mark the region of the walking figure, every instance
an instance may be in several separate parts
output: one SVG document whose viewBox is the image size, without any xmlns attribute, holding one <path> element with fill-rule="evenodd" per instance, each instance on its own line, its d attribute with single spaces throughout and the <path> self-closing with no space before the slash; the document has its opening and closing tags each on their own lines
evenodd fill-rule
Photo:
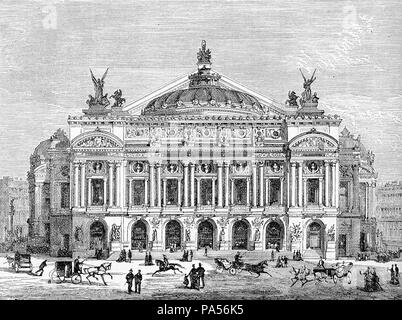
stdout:
<svg viewBox="0 0 402 320">
<path fill-rule="evenodd" d="M 193 252 L 191 249 L 189 255 L 189 260 L 187 261 L 192 262 L 193 256 Z"/>
<path fill-rule="evenodd" d="M 128 292 L 130 295 L 132 291 L 132 287 L 134 276 L 133 271 L 134 270 L 130 269 L 128 274 L 126 276 L 126 282 L 128 285 Z"/>
<path fill-rule="evenodd" d="M 44 271 L 44 269 L 47 265 L 47 260 L 44 260 L 40 265 L 38 270 L 34 272 L 35 275 L 42 276 L 42 275 Z M 39 273 L 41 274 L 38 274 Z"/>
<path fill-rule="evenodd" d="M 199 266 L 196 270 L 198 275 L 200 288 L 204 288 L 205 286 L 205 279 L 204 281 L 205 270 L 202 266 L 200 262 L 199 264 Z M 201 283 L 202 281 L 202 285 L 201 287 Z"/>
<path fill-rule="evenodd" d="M 206 245 L 204 248 L 204 256 L 208 257 L 207 256 L 207 253 L 208 249 Z"/>
<path fill-rule="evenodd" d="M 129 248 L 127 255 L 129 264 L 130 262 L 131 264 L 132 254 L 132 253 L 130 249 Z"/>
<path fill-rule="evenodd" d="M 135 282 L 135 293 L 136 293 L 140 294 L 141 292 L 141 287 L 142 277 L 141 270 L 138 270 L 138 273 L 134 276 Z"/>
</svg>

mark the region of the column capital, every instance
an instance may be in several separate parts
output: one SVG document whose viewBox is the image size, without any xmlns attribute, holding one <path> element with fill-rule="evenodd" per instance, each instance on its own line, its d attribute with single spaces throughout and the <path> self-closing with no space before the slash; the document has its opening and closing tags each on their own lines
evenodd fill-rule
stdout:
<svg viewBox="0 0 402 320">
<path fill-rule="evenodd" d="M 291 167 L 296 167 L 296 162 L 290 162 Z"/>
<path fill-rule="evenodd" d="M 324 166 L 327 167 L 329 166 L 330 162 L 330 160 L 324 160 Z"/>
<path fill-rule="evenodd" d="M 188 167 L 190 164 L 190 160 L 184 159 L 186 160 L 181 160 L 181 162 L 184 167 Z"/>
<path fill-rule="evenodd" d="M 216 163 L 218 167 L 222 167 L 224 165 L 224 161 L 222 160 L 217 160 Z"/>
</svg>

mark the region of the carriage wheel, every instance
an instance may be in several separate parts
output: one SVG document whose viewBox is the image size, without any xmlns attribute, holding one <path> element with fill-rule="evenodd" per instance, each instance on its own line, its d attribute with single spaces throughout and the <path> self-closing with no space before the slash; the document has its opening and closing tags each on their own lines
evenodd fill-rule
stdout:
<svg viewBox="0 0 402 320">
<path fill-rule="evenodd" d="M 55 270 L 54 270 L 51 275 L 51 281 L 57 284 L 59 284 L 65 281 L 65 279 L 64 275 L 59 275 L 57 271 Z"/>
<path fill-rule="evenodd" d="M 351 279 L 352 281 L 351 276 L 351 272 L 349 271 L 347 275 L 347 280 L 348 284 L 351 284 Z"/>
<path fill-rule="evenodd" d="M 223 271 L 223 267 L 219 266 L 216 268 L 216 270 L 218 273 L 222 273 Z"/>
<path fill-rule="evenodd" d="M 74 284 L 78 284 L 82 282 L 82 279 L 80 274 L 74 274 L 73 276 L 72 274 L 71 281 Z"/>
<path fill-rule="evenodd" d="M 231 275 L 235 275 L 237 271 L 236 268 L 232 267 L 229 268 L 229 272 Z"/>
</svg>

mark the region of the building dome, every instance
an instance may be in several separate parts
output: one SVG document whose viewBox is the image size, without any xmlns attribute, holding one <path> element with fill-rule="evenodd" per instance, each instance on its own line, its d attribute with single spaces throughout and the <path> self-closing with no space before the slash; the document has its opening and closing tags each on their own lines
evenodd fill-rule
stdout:
<svg viewBox="0 0 402 320">
<path fill-rule="evenodd" d="M 210 50 L 205 48 L 205 41 L 203 41 L 200 50 L 197 55 L 198 61 L 198 72 L 190 75 L 189 78 L 190 82 L 188 88 L 174 91 L 166 93 L 150 101 L 143 111 L 143 115 L 177 115 L 181 114 L 202 115 L 212 114 L 215 115 L 225 115 L 232 114 L 258 116 L 264 115 L 264 108 L 256 98 L 247 93 L 222 87 L 219 83 L 220 75 L 211 71 L 211 59 Z"/>
</svg>

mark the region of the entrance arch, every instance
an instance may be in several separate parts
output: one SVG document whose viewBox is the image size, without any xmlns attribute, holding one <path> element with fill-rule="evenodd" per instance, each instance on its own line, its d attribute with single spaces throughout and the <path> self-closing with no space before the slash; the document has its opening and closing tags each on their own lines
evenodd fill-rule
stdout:
<svg viewBox="0 0 402 320">
<path fill-rule="evenodd" d="M 99 221 L 94 221 L 90 226 L 90 249 L 105 249 L 107 248 L 106 233 L 106 229 L 103 223 Z"/>
<path fill-rule="evenodd" d="M 170 248 L 171 244 L 177 248 L 181 248 L 182 236 L 182 230 L 181 226 L 179 222 L 175 220 L 172 220 L 167 223 L 165 227 L 165 247 L 166 249 Z"/>
<path fill-rule="evenodd" d="M 140 220 L 133 224 L 131 232 L 131 248 L 133 249 L 137 249 L 142 248 L 140 249 L 145 249 L 147 248 L 148 238 L 147 227 L 145 223 Z"/>
<path fill-rule="evenodd" d="M 318 222 L 317 221 L 313 221 L 308 225 L 307 232 L 307 241 L 306 245 L 307 249 L 319 250 L 322 251 L 324 247 L 324 242 L 323 235 L 324 229 L 322 225 Z"/>
<path fill-rule="evenodd" d="M 245 220 L 239 220 L 241 221 L 237 221 L 233 224 L 232 231 L 232 249 L 248 249 L 249 239 L 250 229 L 249 224 L 244 221 Z"/>
<path fill-rule="evenodd" d="M 214 248 L 215 243 L 214 240 L 214 225 L 210 222 L 212 221 L 205 220 L 201 222 L 200 222 L 198 226 L 198 249 L 202 248 L 206 246 L 211 246 L 209 247 Z"/>
<path fill-rule="evenodd" d="M 270 222 L 269 222 L 266 228 L 266 236 L 265 245 L 266 249 L 275 248 L 276 243 L 278 245 L 280 250 L 283 248 L 284 230 L 282 223 L 281 223 L 277 221 L 272 221 Z"/>
</svg>

